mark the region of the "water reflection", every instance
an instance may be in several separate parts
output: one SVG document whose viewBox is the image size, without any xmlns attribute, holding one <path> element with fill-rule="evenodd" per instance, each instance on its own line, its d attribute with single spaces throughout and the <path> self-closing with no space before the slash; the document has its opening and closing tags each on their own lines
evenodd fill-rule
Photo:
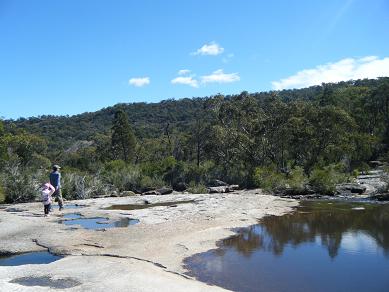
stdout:
<svg viewBox="0 0 389 292">
<path fill-rule="evenodd" d="M 49 253 L 50 252 L 43 251 L 45 252 L 31 252 L 27 253 L 17 254 L 6 256 L 0 256 L 0 266 L 15 266 L 31 264 L 47 264 L 58 260 L 62 258 L 61 256 L 57 256 Z"/>
<path fill-rule="evenodd" d="M 101 217 L 84 218 L 80 213 L 68 213 L 62 217 L 67 220 L 61 220 L 58 222 L 67 225 L 81 225 L 84 229 L 101 230 L 108 228 L 121 228 L 130 226 L 141 222 L 137 219 L 129 218 L 125 217 L 113 222 L 109 221 L 109 218 Z"/>
<path fill-rule="evenodd" d="M 388 291 L 389 283 L 389 215 L 389 205 L 380 204 L 328 202 L 305 202 L 292 214 L 279 217 L 273 216 L 264 218 L 259 224 L 236 230 L 238 235 L 219 241 L 217 249 L 192 256 L 184 261 L 188 274 L 195 277 L 199 280 L 235 291 L 327 291 Z"/>
<path fill-rule="evenodd" d="M 258 250 L 270 251 L 275 255 L 282 255 L 286 244 L 295 247 L 307 242 L 318 243 L 327 249 L 328 254 L 331 258 L 335 258 L 338 254 L 340 247 L 354 252 L 358 251 L 358 246 L 364 250 L 376 250 L 381 248 L 388 257 L 389 255 L 389 205 L 372 205 L 364 204 L 362 209 L 354 204 L 346 203 L 348 204 L 340 203 L 329 204 L 325 202 L 305 202 L 294 214 L 290 214 L 283 216 L 273 216 L 265 217 L 261 222 L 261 224 L 238 230 L 238 234 L 221 242 L 220 246 L 229 247 L 233 247 L 245 256 L 249 256 L 253 251 Z"/>
</svg>

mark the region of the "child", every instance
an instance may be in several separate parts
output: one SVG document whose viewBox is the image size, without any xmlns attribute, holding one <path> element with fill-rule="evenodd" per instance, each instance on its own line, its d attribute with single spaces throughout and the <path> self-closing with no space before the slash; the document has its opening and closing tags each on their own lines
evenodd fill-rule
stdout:
<svg viewBox="0 0 389 292">
<path fill-rule="evenodd" d="M 50 208 L 51 210 L 52 195 L 55 191 L 55 188 L 49 183 L 45 183 L 42 188 L 41 196 L 43 204 L 44 204 L 44 217 L 49 216 Z"/>
</svg>

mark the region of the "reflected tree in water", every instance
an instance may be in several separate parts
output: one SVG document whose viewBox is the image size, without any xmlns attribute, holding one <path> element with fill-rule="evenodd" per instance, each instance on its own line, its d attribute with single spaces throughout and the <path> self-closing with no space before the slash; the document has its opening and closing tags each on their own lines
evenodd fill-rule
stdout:
<svg viewBox="0 0 389 292">
<path fill-rule="evenodd" d="M 223 253 L 223 248 L 233 247 L 239 252 L 246 256 L 250 256 L 255 250 L 260 250 L 269 251 L 276 255 L 282 255 L 286 245 L 290 245 L 296 247 L 303 243 L 312 242 L 320 238 L 321 243 L 328 251 L 330 257 L 335 258 L 338 254 L 344 234 L 351 232 L 362 232 L 368 235 L 375 240 L 378 246 L 382 247 L 386 256 L 389 256 L 389 231 L 387 227 L 389 224 L 389 206 L 385 205 L 374 206 L 376 205 L 363 204 L 364 210 L 353 210 L 352 207 L 360 207 L 360 204 L 340 203 L 327 204 L 326 202 L 320 203 L 305 202 L 295 213 L 282 216 L 269 216 L 261 220 L 261 224 L 238 230 L 238 234 L 226 239 L 219 243 L 220 249 L 217 251 Z"/>
</svg>

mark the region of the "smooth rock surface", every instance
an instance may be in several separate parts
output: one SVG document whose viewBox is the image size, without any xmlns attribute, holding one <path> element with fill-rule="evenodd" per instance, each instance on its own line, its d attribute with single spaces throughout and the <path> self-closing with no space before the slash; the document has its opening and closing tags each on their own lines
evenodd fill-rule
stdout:
<svg viewBox="0 0 389 292">
<path fill-rule="evenodd" d="M 114 228 L 103 231 L 88 230 L 75 226 L 70 227 L 59 223 L 64 213 L 71 213 L 71 210 L 56 211 L 49 217 L 43 217 L 43 206 L 39 203 L 22 204 L 13 207 L 26 211 L 12 213 L 0 209 L 0 252 L 7 253 L 48 250 L 56 254 L 67 255 L 64 259 L 45 265 L 29 265 L 14 267 L 0 267 L 0 291 L 49 291 L 51 287 L 23 286 L 19 281 L 10 282 L 18 278 L 31 277 L 55 280 L 59 278 L 68 279 L 80 284 L 69 289 L 73 291 L 222 291 L 217 287 L 208 285 L 183 276 L 184 269 L 182 265 L 183 259 L 196 253 L 203 252 L 216 247 L 215 242 L 234 233 L 231 228 L 249 226 L 265 215 L 280 215 L 290 211 L 292 207 L 298 205 L 297 201 L 273 196 L 262 195 L 260 190 L 219 194 L 201 194 L 197 195 L 179 194 L 160 196 L 139 196 L 82 200 L 76 203 L 87 206 L 76 211 L 86 217 L 107 217 L 111 221 L 127 218 L 139 219 L 141 223 L 125 228 Z M 193 203 L 164 206 L 135 210 L 107 210 L 103 209 L 114 204 L 144 204 L 145 199 L 157 203 L 194 200 Z"/>
</svg>

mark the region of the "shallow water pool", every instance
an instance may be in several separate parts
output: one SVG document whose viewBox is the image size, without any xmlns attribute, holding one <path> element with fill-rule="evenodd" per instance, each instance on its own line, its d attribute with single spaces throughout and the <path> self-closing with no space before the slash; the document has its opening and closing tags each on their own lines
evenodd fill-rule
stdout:
<svg viewBox="0 0 389 292">
<path fill-rule="evenodd" d="M 41 251 L 43 252 L 32 252 L 13 255 L 7 256 L 0 256 L 0 266 L 16 266 L 30 264 L 47 264 L 58 260 L 64 257 L 54 255 L 46 251 Z"/>
<path fill-rule="evenodd" d="M 217 249 L 195 255 L 185 260 L 186 267 L 189 271 L 188 274 L 202 281 L 237 291 L 389 291 L 389 204 L 380 204 L 329 202 L 303 202 L 294 213 L 278 217 L 274 216 L 265 217 L 259 224 L 237 230 L 237 234 L 219 242 Z"/>
<path fill-rule="evenodd" d="M 85 229 L 98 230 L 109 228 L 114 228 L 127 227 L 139 223 L 139 220 L 125 217 L 113 222 L 109 221 L 109 218 L 104 217 L 100 217 L 84 218 L 81 214 L 75 213 L 64 214 L 63 218 L 68 220 L 62 220 L 59 222 L 69 226 L 75 225 L 79 225 Z"/>
</svg>

